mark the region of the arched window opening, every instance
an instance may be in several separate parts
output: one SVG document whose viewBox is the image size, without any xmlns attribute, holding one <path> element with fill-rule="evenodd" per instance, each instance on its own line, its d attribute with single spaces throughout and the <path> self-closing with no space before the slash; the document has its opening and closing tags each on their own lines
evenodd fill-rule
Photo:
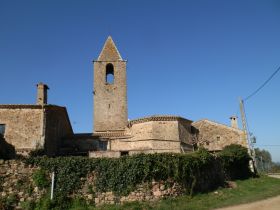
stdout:
<svg viewBox="0 0 280 210">
<path fill-rule="evenodd" d="M 109 84 L 113 84 L 114 82 L 114 66 L 110 63 L 106 65 L 106 83 Z"/>
</svg>

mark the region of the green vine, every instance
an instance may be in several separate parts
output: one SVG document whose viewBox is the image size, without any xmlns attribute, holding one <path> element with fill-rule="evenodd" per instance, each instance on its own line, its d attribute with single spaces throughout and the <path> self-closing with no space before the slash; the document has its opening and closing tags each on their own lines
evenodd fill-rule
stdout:
<svg viewBox="0 0 280 210">
<path fill-rule="evenodd" d="M 132 156 L 126 156 L 119 158 L 105 158 L 91 159 L 84 157 L 59 157 L 55 158 L 39 157 L 29 157 L 25 163 L 39 166 L 49 174 L 54 171 L 56 175 L 55 190 L 56 197 L 62 198 L 80 189 L 82 182 L 87 175 L 94 172 L 95 176 L 95 191 L 100 192 L 112 191 L 117 195 L 126 195 L 135 189 L 138 184 L 149 182 L 154 180 L 159 181 L 173 180 L 183 186 L 186 192 L 190 194 L 194 192 L 204 192 L 215 188 L 224 183 L 224 171 L 228 171 L 231 166 L 227 158 L 231 156 L 230 163 L 234 164 L 238 160 L 248 164 L 247 156 L 244 156 L 245 160 L 234 157 L 235 153 L 225 155 L 224 153 L 216 157 L 205 150 L 201 150 L 190 154 L 170 154 L 166 153 L 156 154 L 140 154 Z M 247 171 L 242 171 L 242 173 L 247 173 Z"/>
</svg>

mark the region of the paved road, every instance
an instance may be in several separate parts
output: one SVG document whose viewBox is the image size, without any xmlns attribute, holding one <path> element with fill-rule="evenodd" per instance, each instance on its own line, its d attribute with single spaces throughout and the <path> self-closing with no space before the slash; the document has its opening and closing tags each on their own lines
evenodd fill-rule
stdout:
<svg viewBox="0 0 280 210">
<path fill-rule="evenodd" d="M 222 208 L 216 210 L 280 210 L 280 196 L 276 196 L 278 197 L 275 197 L 260 201 L 252 203 L 239 205 L 230 207 Z"/>
</svg>

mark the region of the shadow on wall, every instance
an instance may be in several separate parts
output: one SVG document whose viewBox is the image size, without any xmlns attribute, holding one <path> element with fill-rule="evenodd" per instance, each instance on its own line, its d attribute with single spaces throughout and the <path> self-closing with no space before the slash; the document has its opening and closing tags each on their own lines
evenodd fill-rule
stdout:
<svg viewBox="0 0 280 210">
<path fill-rule="evenodd" d="M 0 159 L 11 159 L 15 158 L 16 155 L 15 148 L 14 146 L 6 142 L 5 139 L 1 133 L 0 135 Z"/>
</svg>

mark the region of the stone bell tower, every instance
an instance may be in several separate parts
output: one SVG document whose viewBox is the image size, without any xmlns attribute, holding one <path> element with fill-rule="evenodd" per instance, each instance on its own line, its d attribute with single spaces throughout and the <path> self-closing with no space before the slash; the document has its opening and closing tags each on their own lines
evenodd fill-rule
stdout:
<svg viewBox="0 0 280 210">
<path fill-rule="evenodd" d="M 93 62 L 94 64 L 94 92 L 93 90 L 94 98 L 94 127 L 93 132 L 111 131 L 124 130 L 127 125 L 128 118 L 127 113 L 127 96 L 126 73 L 126 61 L 122 59 L 122 58 L 115 45 L 111 37 L 109 36 L 106 41 L 102 50 L 97 60 Z"/>
</svg>

